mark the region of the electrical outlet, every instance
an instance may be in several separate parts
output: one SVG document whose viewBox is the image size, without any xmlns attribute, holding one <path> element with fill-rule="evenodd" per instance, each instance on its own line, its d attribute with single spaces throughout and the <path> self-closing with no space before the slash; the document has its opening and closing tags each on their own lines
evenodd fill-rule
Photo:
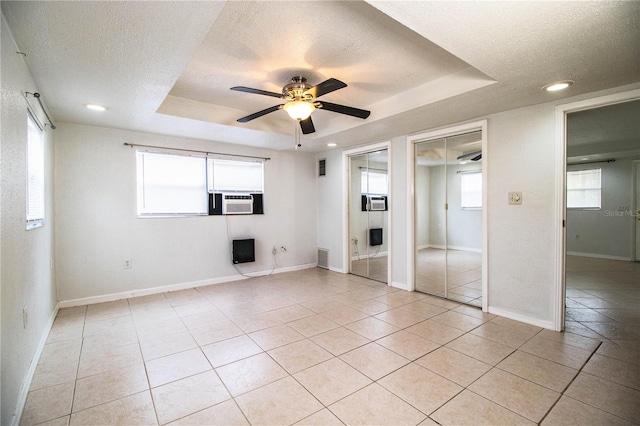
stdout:
<svg viewBox="0 0 640 426">
<path fill-rule="evenodd" d="M 123 265 L 124 269 L 128 269 L 132 268 L 132 262 L 130 258 L 126 258 L 128 259 L 124 259 Z"/>
<path fill-rule="evenodd" d="M 277 252 L 277 250 L 275 244 L 272 248 L 272 253 L 274 256 Z"/>
<path fill-rule="evenodd" d="M 579 240 L 580 238 L 580 234 L 576 234 L 575 237 L 576 240 Z"/>
<path fill-rule="evenodd" d="M 25 329 L 27 328 L 28 320 L 28 307 L 26 304 L 23 308 L 22 316 L 23 318 L 23 328 Z"/>
</svg>

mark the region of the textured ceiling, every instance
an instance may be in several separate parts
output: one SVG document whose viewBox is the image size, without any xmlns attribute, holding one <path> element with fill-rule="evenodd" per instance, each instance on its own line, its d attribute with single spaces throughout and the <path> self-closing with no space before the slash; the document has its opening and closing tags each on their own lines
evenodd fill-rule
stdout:
<svg viewBox="0 0 640 426">
<path fill-rule="evenodd" d="M 291 149 L 294 124 L 281 110 L 242 125 L 235 119 L 281 102 L 276 98 L 230 91 L 231 86 L 241 85 L 277 92 L 295 74 L 303 74 L 313 85 L 333 76 L 349 85 L 321 99 L 373 111 L 366 121 L 321 110 L 313 113 L 317 132 L 305 138 L 304 148 L 311 151 L 324 150 L 327 142 L 336 142 L 339 148 L 375 141 L 484 116 L 496 112 L 640 82 L 640 2 L 359 2 L 252 2 L 244 1 L 154 2 L 53 2 L 1 1 L 2 11 L 54 120 L 279 149 Z M 545 83 L 568 78 L 577 82 L 568 91 L 551 94 L 539 90 Z M 108 112 L 99 115 L 82 107 L 88 101 L 109 106 Z"/>
</svg>

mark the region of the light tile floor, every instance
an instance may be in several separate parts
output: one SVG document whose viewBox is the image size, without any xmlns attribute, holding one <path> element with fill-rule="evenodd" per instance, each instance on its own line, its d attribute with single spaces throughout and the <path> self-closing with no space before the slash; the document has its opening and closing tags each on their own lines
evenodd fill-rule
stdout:
<svg viewBox="0 0 640 426">
<path fill-rule="evenodd" d="M 60 310 L 39 362 L 20 424 L 74 425 L 123 424 L 323 425 L 342 424 L 388 425 L 571 424 L 592 425 L 640 423 L 640 349 L 638 331 L 639 264 L 600 264 L 602 276 L 614 289 L 574 276 L 569 283 L 568 333 L 556 333 L 482 312 L 476 308 L 422 294 L 405 292 L 360 277 L 313 269 L 200 288 Z M 568 263 L 570 272 L 581 271 L 580 259 Z"/>
</svg>

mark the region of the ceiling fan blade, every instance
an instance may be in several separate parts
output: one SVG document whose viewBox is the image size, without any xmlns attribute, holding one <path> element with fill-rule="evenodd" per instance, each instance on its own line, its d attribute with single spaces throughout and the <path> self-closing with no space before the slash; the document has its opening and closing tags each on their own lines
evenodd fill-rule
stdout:
<svg viewBox="0 0 640 426">
<path fill-rule="evenodd" d="M 279 105 L 277 105 L 257 112 L 237 120 L 238 122 L 245 123 L 254 119 L 258 118 L 267 114 L 278 110 L 282 108 L 283 104 Z"/>
<path fill-rule="evenodd" d="M 482 151 L 480 150 L 478 151 L 476 151 L 461 155 L 456 158 L 458 160 L 464 159 L 470 157 L 474 157 L 481 153 Z M 476 160 L 471 159 L 474 161 Z"/>
<path fill-rule="evenodd" d="M 370 115 L 370 111 L 365 110 L 347 106 L 321 101 L 316 102 L 316 107 L 324 109 L 334 112 L 352 116 L 360 118 L 365 119 Z"/>
<path fill-rule="evenodd" d="M 270 96 L 278 98 L 282 98 L 283 97 L 281 93 L 278 93 L 257 89 L 241 86 L 236 86 L 229 89 L 232 90 L 249 93 Z"/>
<path fill-rule="evenodd" d="M 348 86 L 348 85 L 341 81 L 334 78 L 330 78 L 306 91 L 305 94 L 310 94 L 314 99 L 331 92 Z"/>
<path fill-rule="evenodd" d="M 300 124 L 302 131 L 303 134 L 308 134 L 313 133 L 315 132 L 315 128 L 312 121 L 311 117 L 308 117 L 307 119 L 300 121 Z"/>
<path fill-rule="evenodd" d="M 471 161 L 478 161 L 482 159 L 482 154 L 481 154 L 477 155 L 478 156 L 472 158 Z"/>
</svg>

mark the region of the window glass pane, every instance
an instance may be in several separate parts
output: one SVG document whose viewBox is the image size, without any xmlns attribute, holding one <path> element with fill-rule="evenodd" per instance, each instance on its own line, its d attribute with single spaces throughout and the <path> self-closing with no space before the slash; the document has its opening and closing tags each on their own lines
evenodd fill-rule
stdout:
<svg viewBox="0 0 640 426">
<path fill-rule="evenodd" d="M 461 208 L 482 208 L 482 172 L 476 172 L 474 173 L 461 173 Z"/>
<path fill-rule="evenodd" d="M 567 172 L 567 208 L 601 208 L 601 169 L 593 169 L 589 170 L 571 171 Z"/>
<path fill-rule="evenodd" d="M 45 206 L 44 193 L 44 140 L 43 133 L 38 126 L 33 118 L 28 113 L 27 125 L 28 123 L 27 142 L 27 200 L 26 211 L 27 229 L 31 229 L 37 227 L 42 226 L 44 221 L 44 210 Z"/>
<path fill-rule="evenodd" d="M 206 158 L 144 152 L 137 152 L 138 215 L 173 215 L 208 214 L 208 206 L 206 186 Z"/>
<path fill-rule="evenodd" d="M 210 179 L 208 183 L 209 191 L 222 192 L 240 192 L 263 193 L 263 162 L 243 161 L 219 159 L 209 159 L 209 173 Z"/>
<path fill-rule="evenodd" d="M 376 171 L 369 169 L 362 169 L 361 172 L 361 193 L 366 194 L 384 195 L 388 195 L 388 177 L 387 172 L 383 171 Z"/>
</svg>

